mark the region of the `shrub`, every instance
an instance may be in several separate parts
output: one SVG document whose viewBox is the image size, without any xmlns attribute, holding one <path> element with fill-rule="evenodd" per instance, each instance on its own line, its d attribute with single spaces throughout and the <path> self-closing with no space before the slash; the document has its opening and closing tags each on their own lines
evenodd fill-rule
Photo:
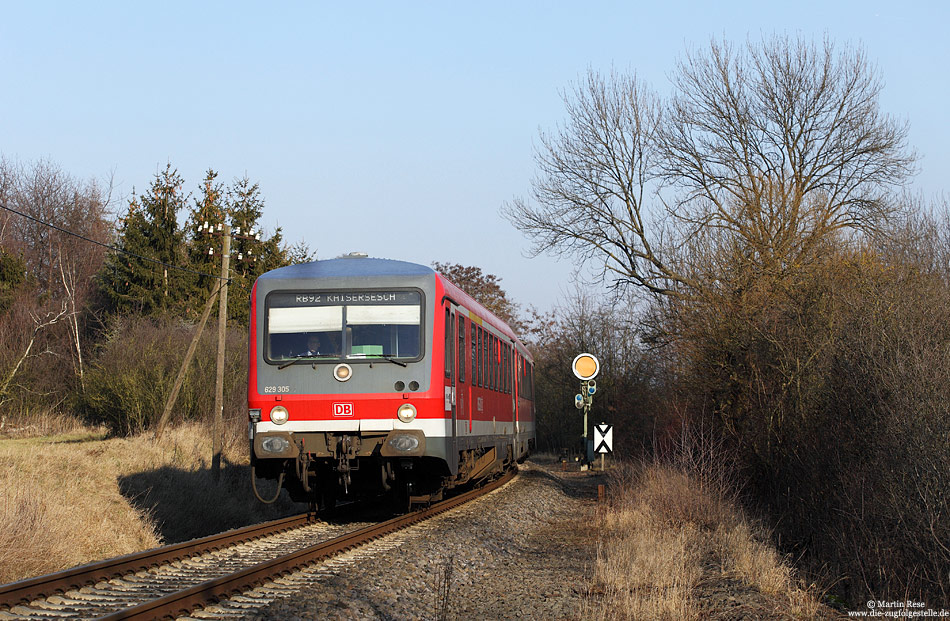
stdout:
<svg viewBox="0 0 950 621">
<path fill-rule="evenodd" d="M 688 340 L 680 351 L 686 364 L 684 391 L 700 408 L 692 407 L 692 417 L 710 415 L 738 449 L 738 463 L 750 474 L 751 490 L 771 515 L 783 544 L 828 579 L 849 603 L 903 596 L 933 603 L 950 599 L 950 525 L 944 517 L 950 513 L 950 415 L 950 289 L 946 274 L 905 256 L 862 248 L 830 252 L 811 264 L 779 276 L 759 275 L 724 297 L 716 312 L 684 312 L 676 318 Z"/>
<path fill-rule="evenodd" d="M 90 367 L 85 394 L 79 397 L 81 412 L 91 421 L 107 425 L 115 434 L 130 435 L 150 428 L 160 418 L 195 330 L 195 326 L 167 319 L 133 318 L 116 318 Z M 196 351 L 175 404 L 172 420 L 202 420 L 212 418 L 214 401 L 216 356 L 216 336 L 206 328 Z M 225 419 L 231 413 L 243 411 L 246 392 L 246 366 L 247 346 L 246 335 L 242 330 L 230 329 L 227 334 L 225 369 Z"/>
</svg>

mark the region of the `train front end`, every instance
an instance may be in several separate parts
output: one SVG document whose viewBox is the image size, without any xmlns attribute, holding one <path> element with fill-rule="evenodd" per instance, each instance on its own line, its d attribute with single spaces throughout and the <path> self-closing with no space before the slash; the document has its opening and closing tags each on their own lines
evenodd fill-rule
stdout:
<svg viewBox="0 0 950 621">
<path fill-rule="evenodd" d="M 442 384 L 432 381 L 434 360 L 442 359 L 434 333 L 437 284 L 433 269 L 409 263 L 367 258 L 343 258 L 278 268 L 259 277 L 251 301 L 248 402 L 252 463 L 256 477 L 281 480 L 294 501 L 330 506 L 338 496 L 392 491 L 415 494 L 438 488 L 442 476 L 449 474 L 445 461 L 452 421 L 446 422 Z"/>
</svg>

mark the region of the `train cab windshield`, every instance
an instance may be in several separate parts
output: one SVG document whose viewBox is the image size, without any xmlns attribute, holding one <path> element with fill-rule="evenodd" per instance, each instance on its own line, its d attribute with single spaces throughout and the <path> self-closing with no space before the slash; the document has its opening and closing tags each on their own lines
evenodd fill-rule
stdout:
<svg viewBox="0 0 950 621">
<path fill-rule="evenodd" d="M 344 291 L 273 292 L 266 297 L 265 360 L 269 363 L 283 366 L 294 362 L 351 361 L 383 359 L 411 361 L 422 357 L 422 293 L 417 290 L 392 291 Z"/>
</svg>

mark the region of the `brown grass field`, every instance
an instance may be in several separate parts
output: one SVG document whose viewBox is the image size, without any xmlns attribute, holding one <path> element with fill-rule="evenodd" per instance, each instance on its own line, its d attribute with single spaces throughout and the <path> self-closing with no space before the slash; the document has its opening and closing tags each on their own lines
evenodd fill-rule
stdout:
<svg viewBox="0 0 950 621">
<path fill-rule="evenodd" d="M 754 619 L 814 619 L 833 618 L 833 612 L 821 605 L 816 591 L 800 586 L 790 565 L 768 542 L 767 533 L 743 515 L 728 490 L 666 464 L 620 465 L 614 469 L 608 502 L 598 511 L 597 528 L 602 532 L 589 600 L 581 618 L 608 620 L 631 619 L 656 620 Z"/>
<path fill-rule="evenodd" d="M 43 437 L 0 438 L 0 522 L 6 526 L 0 530 L 0 584 L 164 544 L 181 541 L 277 517 L 300 510 L 300 506 L 288 503 L 265 506 L 254 500 L 249 488 L 246 449 L 239 434 L 232 437 L 226 447 L 220 479 L 215 482 L 210 470 L 211 440 L 206 428 L 194 423 L 169 429 L 158 442 L 148 434 L 130 438 L 107 438 L 102 431 L 77 428 L 67 433 Z"/>
</svg>

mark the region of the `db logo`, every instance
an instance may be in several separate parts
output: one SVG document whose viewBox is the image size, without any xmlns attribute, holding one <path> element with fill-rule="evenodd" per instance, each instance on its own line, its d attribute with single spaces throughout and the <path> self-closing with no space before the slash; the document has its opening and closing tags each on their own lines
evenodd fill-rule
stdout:
<svg viewBox="0 0 950 621">
<path fill-rule="evenodd" d="M 338 417 L 347 417 L 354 416 L 354 407 L 353 403 L 332 403 L 332 412 L 333 416 Z"/>
</svg>

